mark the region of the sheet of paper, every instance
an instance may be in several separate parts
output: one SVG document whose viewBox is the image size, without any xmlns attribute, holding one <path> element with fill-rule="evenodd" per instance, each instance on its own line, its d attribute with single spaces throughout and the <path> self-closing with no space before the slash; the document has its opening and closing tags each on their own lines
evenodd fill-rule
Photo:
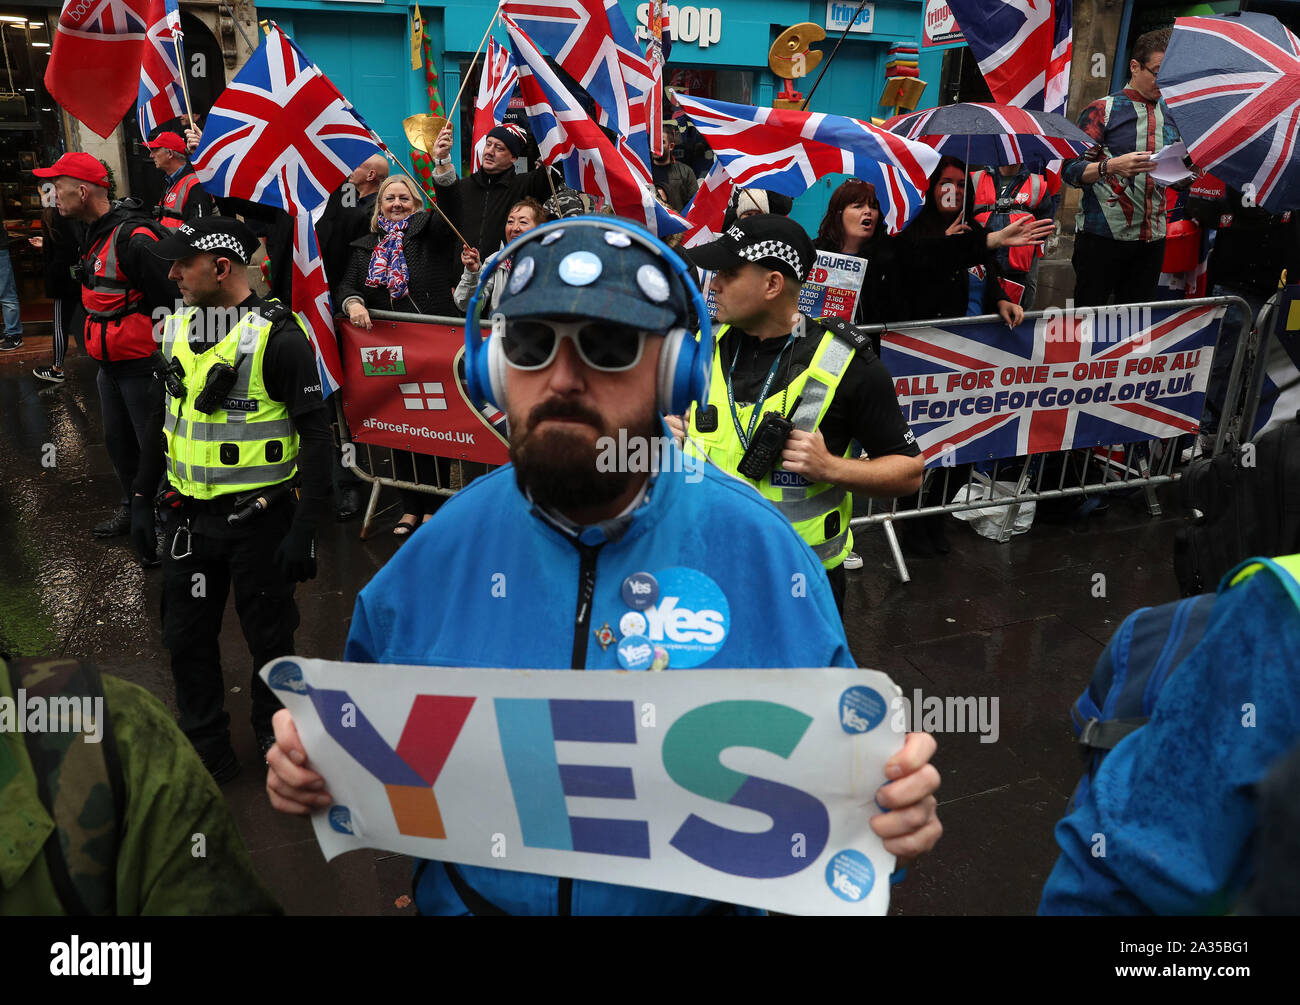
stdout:
<svg viewBox="0 0 1300 1005">
<path fill-rule="evenodd" d="M 1188 154 L 1184 142 L 1180 141 L 1160 150 L 1154 155 L 1155 169 L 1151 174 L 1152 179 L 1158 184 L 1166 186 L 1182 182 L 1193 177 L 1192 173 L 1186 166 L 1184 159 Z"/>
</svg>

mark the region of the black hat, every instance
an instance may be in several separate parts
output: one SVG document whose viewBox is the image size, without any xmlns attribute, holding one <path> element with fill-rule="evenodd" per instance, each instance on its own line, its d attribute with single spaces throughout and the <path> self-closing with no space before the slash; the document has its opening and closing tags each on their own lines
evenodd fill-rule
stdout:
<svg viewBox="0 0 1300 1005">
<path fill-rule="evenodd" d="M 816 252 L 812 241 L 798 223 L 784 216 L 761 214 L 747 217 L 734 223 L 715 241 L 685 251 L 685 257 L 693 264 L 703 269 L 717 271 L 748 263 L 778 270 L 802 282 L 807 278 L 815 262 Z"/>
<path fill-rule="evenodd" d="M 633 325 L 650 332 L 666 332 L 677 326 L 686 326 L 692 301 L 682 281 L 662 256 L 646 247 L 621 228 L 616 220 L 606 217 L 576 217 L 545 224 L 527 235 L 531 238 L 514 252 L 505 288 L 497 309 L 505 318 L 591 318 Z"/>
<path fill-rule="evenodd" d="M 517 158 L 522 155 L 527 144 L 527 135 L 521 127 L 512 123 L 504 123 L 493 128 L 486 133 L 487 137 L 495 138 L 502 142 L 510 151 L 513 156 Z"/>
<path fill-rule="evenodd" d="M 211 252 L 248 265 L 259 243 L 250 228 L 238 219 L 220 216 L 210 216 L 197 218 L 183 223 L 166 238 L 149 248 L 158 257 L 168 260 L 182 259 L 201 252 Z"/>
</svg>

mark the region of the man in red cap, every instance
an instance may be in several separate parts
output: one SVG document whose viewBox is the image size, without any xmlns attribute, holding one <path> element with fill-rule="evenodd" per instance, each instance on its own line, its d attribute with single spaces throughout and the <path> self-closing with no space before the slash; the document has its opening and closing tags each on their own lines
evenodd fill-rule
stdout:
<svg viewBox="0 0 1300 1005">
<path fill-rule="evenodd" d="M 154 215 L 164 226 L 174 229 L 184 222 L 200 217 L 213 215 L 217 212 L 214 200 L 201 186 L 194 169 L 187 159 L 185 141 L 176 132 L 164 131 L 146 143 L 153 163 L 166 177 L 166 189 L 162 199 L 154 209 Z"/>
<path fill-rule="evenodd" d="M 139 463 L 140 449 L 157 391 L 151 358 L 156 349 L 153 318 L 160 320 L 176 309 L 180 292 L 167 275 L 168 265 L 148 251 L 166 230 L 136 209 L 137 203 L 109 201 L 107 168 L 94 157 L 81 151 L 64 154 L 53 166 L 34 170 L 36 177 L 53 179 L 58 212 L 86 224 L 77 269 L 86 316 L 83 342 L 89 354 L 101 364 L 97 378 L 104 424 L 105 443 L 121 486 L 120 504 L 114 515 L 94 527 L 95 537 L 126 535 L 130 528 L 129 502 Z"/>
</svg>

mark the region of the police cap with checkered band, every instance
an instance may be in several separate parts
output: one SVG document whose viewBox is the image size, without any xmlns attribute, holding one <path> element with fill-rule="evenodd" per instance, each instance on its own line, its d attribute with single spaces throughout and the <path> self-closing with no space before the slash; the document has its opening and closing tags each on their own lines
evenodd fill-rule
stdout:
<svg viewBox="0 0 1300 1005">
<path fill-rule="evenodd" d="M 220 216 L 199 217 L 183 223 L 167 237 L 149 248 L 155 255 L 166 260 L 184 259 L 199 253 L 208 252 L 247 265 L 258 247 L 258 241 L 250 228 L 238 219 Z"/>
<path fill-rule="evenodd" d="M 801 226 L 787 217 L 770 214 L 750 215 L 734 223 L 716 241 L 684 251 L 684 255 L 693 264 L 705 270 L 720 271 L 749 263 L 779 271 L 803 283 L 811 271 L 816 255 L 813 243 Z"/>
</svg>

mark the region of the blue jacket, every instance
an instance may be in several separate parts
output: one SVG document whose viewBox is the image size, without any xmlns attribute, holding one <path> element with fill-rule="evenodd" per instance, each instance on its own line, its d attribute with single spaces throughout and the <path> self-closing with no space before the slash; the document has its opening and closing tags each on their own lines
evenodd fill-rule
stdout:
<svg viewBox="0 0 1300 1005">
<path fill-rule="evenodd" d="M 1168 676 L 1148 724 L 1123 739 L 1103 761 L 1084 801 L 1055 828 L 1062 853 L 1044 888 L 1040 914 L 1139 914 L 1182 915 L 1224 913 L 1234 907 L 1253 875 L 1251 845 L 1256 826 L 1254 786 L 1292 746 L 1300 731 L 1300 597 L 1293 599 L 1275 576 L 1262 572 L 1219 594 L 1200 645 Z"/>
<path fill-rule="evenodd" d="M 843 629 L 822 564 L 779 512 L 744 484 L 708 465 L 695 472 L 682 470 L 682 456 L 675 448 L 621 535 L 607 541 L 605 524 L 584 528 L 577 540 L 545 518 L 517 488 L 512 465 L 475 480 L 419 529 L 358 596 L 345 656 L 348 661 L 453 666 L 620 669 L 617 643 L 602 648 L 595 632 L 607 624 L 616 640 L 629 606 L 622 596 L 626 577 L 646 571 L 681 595 L 670 605 L 667 589 L 657 606 L 672 612 L 657 627 L 677 632 L 668 669 L 702 660 L 705 667 L 854 667 Z M 491 904 L 510 914 L 696 914 L 720 908 L 711 901 L 672 893 L 469 866 L 455 866 L 458 875 Z M 461 915 L 467 911 L 442 863 L 419 863 L 415 902 L 424 915 Z M 718 623 L 691 617 L 705 607 L 726 606 L 725 637 L 710 654 Z M 595 574 L 588 618 L 578 624 L 582 562 Z M 715 592 L 685 569 L 706 573 L 726 599 L 717 606 Z M 645 633 L 656 644 L 655 623 Z"/>
</svg>

